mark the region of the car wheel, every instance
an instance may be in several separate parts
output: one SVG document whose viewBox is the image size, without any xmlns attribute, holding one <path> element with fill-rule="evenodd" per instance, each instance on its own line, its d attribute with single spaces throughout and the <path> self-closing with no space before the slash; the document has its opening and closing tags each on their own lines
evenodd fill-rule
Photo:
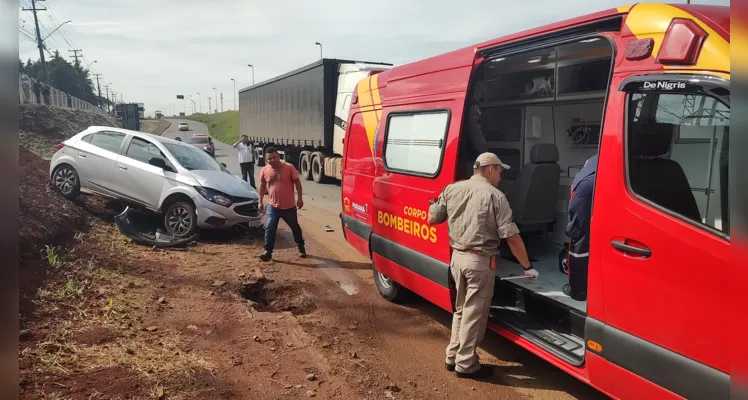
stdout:
<svg viewBox="0 0 748 400">
<path fill-rule="evenodd" d="M 375 285 L 382 297 L 391 302 L 397 303 L 405 299 L 407 295 L 408 291 L 403 287 L 377 270 L 373 266 L 373 272 Z"/>
<path fill-rule="evenodd" d="M 190 203 L 182 201 L 177 201 L 169 206 L 164 214 L 164 225 L 166 230 L 169 235 L 180 238 L 191 236 L 197 228 L 197 218 L 195 208 L 195 206 Z"/>
<path fill-rule="evenodd" d="M 63 164 L 55 169 L 52 176 L 52 182 L 55 188 L 65 197 L 72 200 L 78 197 L 80 193 L 80 181 L 76 170 L 71 165 Z"/>
<path fill-rule="evenodd" d="M 305 180 L 312 180 L 311 168 L 310 157 L 311 154 L 308 152 L 302 152 L 300 158 L 299 164 L 301 177 Z"/>
</svg>

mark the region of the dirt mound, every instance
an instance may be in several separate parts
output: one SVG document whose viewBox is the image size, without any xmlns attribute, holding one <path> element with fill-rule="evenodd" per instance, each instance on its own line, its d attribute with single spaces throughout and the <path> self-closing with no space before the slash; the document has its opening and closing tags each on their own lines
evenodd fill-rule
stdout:
<svg viewBox="0 0 748 400">
<path fill-rule="evenodd" d="M 49 163 L 41 159 L 23 147 L 19 146 L 19 175 L 20 179 L 19 192 L 19 247 L 22 254 L 35 253 L 46 244 L 50 244 L 67 234 L 71 234 L 84 217 L 84 212 L 78 205 L 65 199 L 53 190 L 49 183 L 50 179 L 48 175 Z"/>
<path fill-rule="evenodd" d="M 116 127 L 120 126 L 116 120 L 110 116 L 85 111 L 34 104 L 20 104 L 19 109 L 19 143 L 41 157 L 48 158 L 54 154 L 56 144 L 91 126 L 109 126 Z"/>
<path fill-rule="evenodd" d="M 312 300 L 305 294 L 301 288 L 293 284 L 281 284 L 273 281 L 265 280 L 258 280 L 258 281 L 245 284 L 240 286 L 239 291 L 242 297 L 253 302 L 253 306 L 257 311 L 264 312 L 280 312 L 289 311 L 296 315 L 303 315 L 314 311 L 316 307 Z"/>
</svg>

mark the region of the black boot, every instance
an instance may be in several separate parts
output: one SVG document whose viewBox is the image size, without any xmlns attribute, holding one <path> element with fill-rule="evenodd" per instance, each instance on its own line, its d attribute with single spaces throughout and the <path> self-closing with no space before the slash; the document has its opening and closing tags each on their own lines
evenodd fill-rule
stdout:
<svg viewBox="0 0 748 400">
<path fill-rule="evenodd" d="M 299 254 L 300 258 L 307 258 L 307 256 L 306 251 L 304 247 L 300 247 L 299 250 Z"/>
<path fill-rule="evenodd" d="M 463 378 L 472 379 L 478 380 L 487 379 L 493 376 L 493 367 L 485 365 L 481 365 L 480 369 L 474 372 L 470 373 L 466 373 L 455 371 L 455 375 L 459 378 Z"/>
<path fill-rule="evenodd" d="M 259 257 L 263 262 L 267 262 L 271 261 L 272 257 L 272 253 L 270 253 L 266 251 L 264 251 Z"/>
</svg>

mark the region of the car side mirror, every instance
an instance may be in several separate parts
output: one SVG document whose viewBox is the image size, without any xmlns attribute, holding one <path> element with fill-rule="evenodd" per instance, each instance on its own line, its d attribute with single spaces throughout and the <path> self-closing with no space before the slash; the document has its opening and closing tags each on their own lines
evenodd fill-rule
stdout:
<svg viewBox="0 0 748 400">
<path fill-rule="evenodd" d="M 149 159 L 149 164 L 160 168 L 166 170 L 164 169 L 167 169 L 166 161 L 161 158 L 157 157 L 153 157 Z"/>
</svg>

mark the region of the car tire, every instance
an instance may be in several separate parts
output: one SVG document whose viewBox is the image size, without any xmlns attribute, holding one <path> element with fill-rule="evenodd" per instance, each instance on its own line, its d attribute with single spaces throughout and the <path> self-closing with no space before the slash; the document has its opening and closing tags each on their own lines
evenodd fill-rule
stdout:
<svg viewBox="0 0 748 400">
<path fill-rule="evenodd" d="M 320 152 L 312 153 L 311 160 L 311 170 L 312 180 L 317 183 L 327 183 L 327 178 L 324 174 L 324 157 Z"/>
<path fill-rule="evenodd" d="M 302 152 L 300 156 L 299 165 L 300 172 L 300 176 L 305 180 L 312 180 L 311 167 L 311 152 Z"/>
<path fill-rule="evenodd" d="M 70 164 L 63 164 L 54 169 L 52 176 L 52 183 L 56 190 L 64 197 L 70 200 L 76 199 L 80 194 L 80 180 L 76 170 Z"/>
<path fill-rule="evenodd" d="M 178 238 L 183 238 L 191 236 L 197 229 L 197 217 L 195 207 L 192 203 L 184 201 L 178 201 L 169 205 L 166 209 L 163 215 L 164 228 L 168 234 Z"/>
<path fill-rule="evenodd" d="M 378 271 L 372 264 L 373 274 L 373 279 L 376 287 L 382 297 L 391 302 L 396 303 L 401 302 L 407 298 L 408 290 Z"/>
</svg>

